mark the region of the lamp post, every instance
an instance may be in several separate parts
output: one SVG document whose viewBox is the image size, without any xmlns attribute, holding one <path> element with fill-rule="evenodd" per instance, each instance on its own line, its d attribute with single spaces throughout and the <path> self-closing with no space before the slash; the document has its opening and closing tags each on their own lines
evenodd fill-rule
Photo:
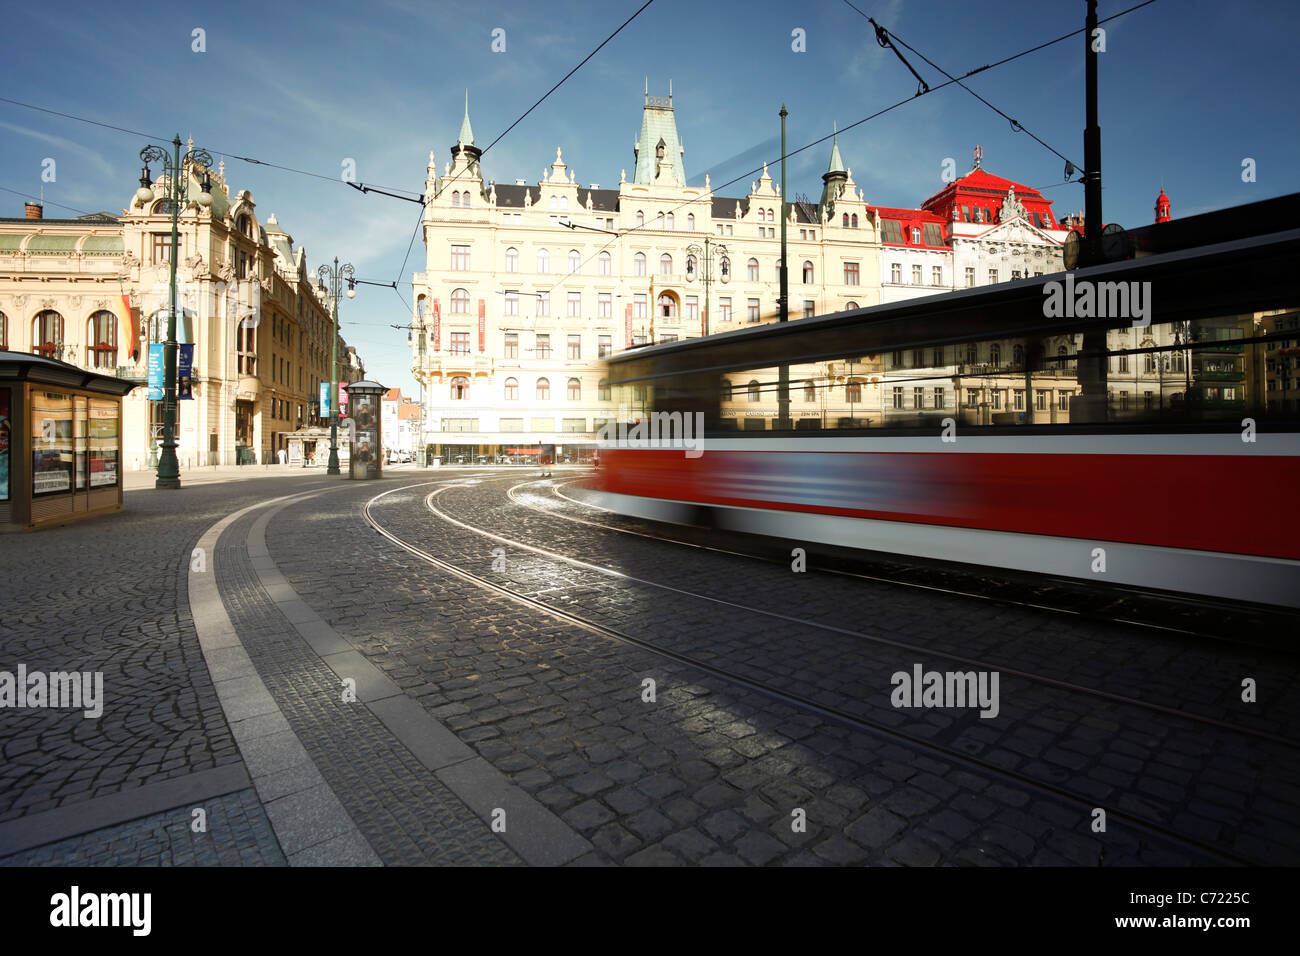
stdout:
<svg viewBox="0 0 1300 956">
<path fill-rule="evenodd" d="M 338 301 L 344 279 L 348 281 L 347 296 L 355 299 L 354 267 L 349 263 L 341 265 L 335 256 L 332 269 L 328 264 L 319 267 L 316 274 L 321 288 L 328 290 L 332 300 L 333 329 L 331 349 L 330 438 L 330 451 L 326 475 L 335 476 L 340 475 L 337 440 L 338 402 L 338 360 L 337 356 L 339 316 Z M 328 278 L 329 286 L 324 283 Z"/>
<path fill-rule="evenodd" d="M 713 242 L 710 238 L 706 237 L 703 246 L 696 244 L 689 245 L 686 251 L 700 259 L 704 277 L 704 305 L 702 334 L 706 337 L 709 333 L 709 288 L 711 281 L 711 275 L 712 251 L 715 250 L 724 257 L 729 253 L 725 244 Z M 688 267 L 688 277 L 690 272 Z"/>
<path fill-rule="evenodd" d="M 176 276 L 179 238 L 178 221 L 182 200 L 189 204 L 188 193 L 189 177 L 196 170 L 202 171 L 201 192 L 194 202 L 198 207 L 207 208 L 212 204 L 209 170 L 212 163 L 212 156 L 204 150 L 190 148 L 182 159 L 180 152 L 181 140 L 177 133 L 172 142 L 173 154 L 170 158 L 164 148 L 153 145 L 146 146 L 139 154 L 144 165 L 135 201 L 144 206 L 155 199 L 149 163 L 159 162 L 167 178 L 164 195 L 171 203 L 172 227 L 170 261 L 170 294 L 166 342 L 164 346 L 164 417 L 162 450 L 157 469 L 156 488 L 180 489 L 179 467 L 176 452 L 176 392 L 178 344 L 176 339 L 177 301 Z"/>
</svg>

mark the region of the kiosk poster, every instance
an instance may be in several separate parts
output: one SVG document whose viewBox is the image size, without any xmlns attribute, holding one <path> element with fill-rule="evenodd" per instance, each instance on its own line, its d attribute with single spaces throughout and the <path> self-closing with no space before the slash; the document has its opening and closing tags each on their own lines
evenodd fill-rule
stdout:
<svg viewBox="0 0 1300 956">
<path fill-rule="evenodd" d="M 327 420 L 330 416 L 330 383 L 326 382 L 320 382 L 320 398 L 321 418 Z"/>
<path fill-rule="evenodd" d="M 32 391 L 31 415 L 33 463 L 33 495 L 39 495 L 71 491 L 74 458 L 73 439 L 73 403 L 71 394 Z"/>
<path fill-rule="evenodd" d="M 180 344 L 178 347 L 177 400 L 192 400 L 192 372 L 194 349 L 194 344 Z"/>
<path fill-rule="evenodd" d="M 0 501 L 9 500 L 9 463 L 10 425 L 9 411 L 10 391 L 6 388 L 0 388 Z"/>
<path fill-rule="evenodd" d="M 163 344 L 157 343 L 151 343 L 148 350 L 147 367 L 147 398 L 151 401 L 159 401 L 163 399 L 164 374 L 163 363 Z"/>
</svg>

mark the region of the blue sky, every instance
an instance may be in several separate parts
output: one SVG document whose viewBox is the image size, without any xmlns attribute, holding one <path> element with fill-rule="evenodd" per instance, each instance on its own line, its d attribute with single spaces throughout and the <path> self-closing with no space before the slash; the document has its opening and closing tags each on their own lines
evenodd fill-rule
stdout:
<svg viewBox="0 0 1300 956">
<path fill-rule="evenodd" d="M 441 168 L 459 128 L 466 86 L 477 143 L 483 148 L 640 6 L 638 1 L 521 3 L 373 0 L 300 5 L 223 2 L 206 13 L 176 5 L 141 10 L 102 3 L 10 4 L 0 42 L 0 96 L 151 134 L 160 143 L 176 132 L 226 158 L 231 190 L 250 189 L 262 220 L 273 212 L 315 265 L 336 256 L 355 265 L 359 278 L 398 283 L 408 303 L 410 274 L 424 265 L 419 239 L 402 267 L 420 210 L 412 203 L 356 192 L 337 180 L 348 158 L 364 182 L 419 191 L 431 148 Z M 580 183 L 615 187 L 621 168 L 631 172 L 645 79 L 662 96 L 671 77 L 688 178 L 695 183 L 707 170 L 721 195 L 743 195 L 763 159 L 779 159 L 779 106 L 786 103 L 791 150 L 913 94 L 917 83 L 891 53 L 877 45 L 866 20 L 844 3 L 656 1 L 482 159 L 486 177 L 536 182 L 559 146 Z M 1161 0 L 1109 24 L 1100 65 L 1106 220 L 1132 226 L 1148 223 L 1162 179 L 1177 217 L 1295 192 L 1300 144 L 1293 48 L 1300 31 L 1300 4 L 1283 0 L 1230 4 L 1214 0 Z M 989 171 L 1044 189 L 1059 216 L 1083 206 L 1082 186 L 1062 184 L 1063 162 L 954 85 L 842 133 L 839 147 L 869 203 L 913 207 L 940 187 L 944 158 L 965 173 L 977 142 Z M 45 184 L 46 216 L 123 208 L 138 184 L 140 138 L 0 102 L 0 189 L 39 194 L 43 159 L 57 159 L 57 182 Z M 954 76 L 1083 26 L 1084 0 L 853 1 Z M 1081 166 L 1084 113 L 1082 38 L 1075 38 L 979 75 L 968 84 Z M 387 327 L 409 322 L 408 309 L 391 290 L 364 287 L 342 308 L 343 332 L 365 358 L 371 377 L 413 393 L 405 333 Z M 787 160 L 788 190 L 817 197 L 829 153 L 829 142 Z M 322 174 L 332 181 L 240 162 L 235 154 Z M 0 190 L 0 212 L 21 216 L 23 197 Z M 1240 164 L 1247 156 L 1257 163 L 1257 182 L 1243 183 Z M 1103 18 L 1138 2 L 1102 0 Z M 206 53 L 192 52 L 194 28 L 206 30 Z M 794 29 L 806 31 L 806 53 L 791 51 Z M 505 30 L 505 53 L 492 52 L 492 30 Z M 944 78 L 908 54 L 932 86 Z"/>
</svg>

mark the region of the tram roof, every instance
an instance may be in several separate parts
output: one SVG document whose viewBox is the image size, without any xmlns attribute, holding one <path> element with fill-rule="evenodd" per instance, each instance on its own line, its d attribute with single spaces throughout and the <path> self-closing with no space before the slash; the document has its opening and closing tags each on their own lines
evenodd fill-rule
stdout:
<svg viewBox="0 0 1300 956">
<path fill-rule="evenodd" d="M 781 365 L 1013 335 L 1047 335 L 1131 325 L 1130 317 L 1052 318 L 1044 315 L 1045 283 L 1066 281 L 1066 272 L 808 318 L 630 349 L 607 358 L 611 383 L 699 372 Z M 1073 282 L 1150 282 L 1151 323 L 1156 324 L 1216 315 L 1238 315 L 1277 307 L 1279 299 L 1297 290 L 1294 272 L 1300 251 L 1300 228 L 1273 231 L 1276 225 L 1300 220 L 1299 193 L 1248 205 L 1145 227 L 1127 234 L 1137 257 L 1072 271 Z"/>
</svg>

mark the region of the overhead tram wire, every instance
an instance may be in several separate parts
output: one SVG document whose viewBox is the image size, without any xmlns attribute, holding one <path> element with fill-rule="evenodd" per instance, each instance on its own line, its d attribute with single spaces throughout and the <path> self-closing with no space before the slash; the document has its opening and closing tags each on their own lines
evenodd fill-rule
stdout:
<svg viewBox="0 0 1300 956">
<path fill-rule="evenodd" d="M 933 93 L 980 73 L 996 68 L 1074 37 L 1085 31 L 1086 26 L 1075 30 L 988 64 L 970 70 L 958 77 L 951 78 L 926 90 L 897 102 L 846 126 L 831 134 L 827 134 L 785 154 L 787 159 L 833 138 L 840 132 L 844 132 L 864 124 L 915 100 L 928 93 Z M 582 262 L 579 268 L 588 264 L 617 240 L 636 232 L 650 229 L 648 225 L 622 231 Z M 780 161 L 778 157 L 719 185 L 716 189 L 724 189 L 761 171 L 763 167 Z M 1157 1 L 1144 1 L 1097 21 L 1103 23 L 1122 17 Z M 675 212 L 689 206 L 693 201 L 689 200 L 678 204 L 668 211 Z M 565 283 L 563 277 L 547 290 L 548 293 L 562 287 Z"/>
<path fill-rule="evenodd" d="M 535 102 L 522 114 L 484 148 L 479 153 L 480 158 L 498 143 L 552 94 L 645 10 L 655 0 L 646 0 L 638 9 Z M 423 220 L 424 212 L 422 207 L 420 218 L 417 222 L 396 281 L 400 282 L 416 236 Z M 457 181 L 465 170 L 463 170 L 442 186 L 444 189 Z"/>
<path fill-rule="evenodd" d="M 23 192 L 6 187 L 0 186 L 0 190 L 14 194 L 37 202 L 43 205 L 50 205 L 69 210 L 76 213 L 81 216 L 92 215 L 86 211 L 31 194 Z"/>
</svg>

